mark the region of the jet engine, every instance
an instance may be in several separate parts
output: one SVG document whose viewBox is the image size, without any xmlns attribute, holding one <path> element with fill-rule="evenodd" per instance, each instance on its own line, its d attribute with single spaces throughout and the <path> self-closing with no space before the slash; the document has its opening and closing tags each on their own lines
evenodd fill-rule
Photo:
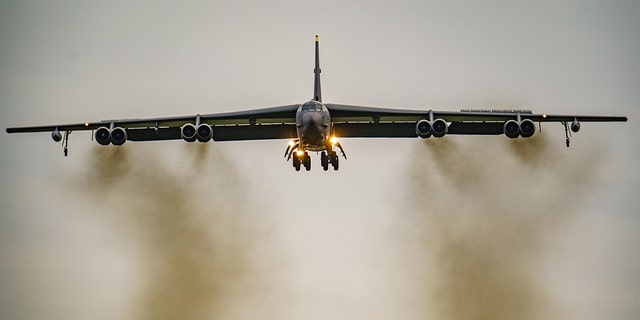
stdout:
<svg viewBox="0 0 640 320">
<path fill-rule="evenodd" d="M 207 142 L 212 139 L 213 133 L 213 129 L 210 125 L 206 124 L 203 123 L 198 126 L 196 131 L 197 139 L 198 141 L 203 142 Z"/>
<path fill-rule="evenodd" d="M 432 128 L 432 132 L 434 137 L 439 138 L 443 137 L 446 134 L 447 130 L 447 126 L 446 122 L 442 119 L 437 119 L 435 120 L 434 120 L 431 126 Z"/>
<path fill-rule="evenodd" d="M 431 130 L 432 132 L 432 127 L 430 122 L 427 120 L 422 120 L 418 121 L 416 125 L 416 133 L 419 137 L 424 138 L 428 138 L 432 135 Z"/>
<path fill-rule="evenodd" d="M 508 120 L 510 121 L 505 122 L 503 131 L 506 136 L 513 139 L 518 137 L 519 135 L 519 125 L 517 121 L 513 120 Z"/>
<path fill-rule="evenodd" d="M 110 129 L 106 127 L 101 127 L 96 130 L 95 134 L 95 138 L 96 142 L 102 145 L 106 145 L 110 144 Z"/>
<path fill-rule="evenodd" d="M 506 136 L 512 139 L 516 138 L 521 135 L 524 138 L 528 138 L 532 136 L 535 132 L 535 125 L 533 121 L 529 119 L 524 119 L 519 122 L 515 120 L 509 120 L 504 123 L 503 131 Z"/>
<path fill-rule="evenodd" d="M 121 145 L 125 143 L 127 139 L 127 133 L 125 129 L 120 127 L 114 127 L 110 132 L 110 139 L 112 144 L 117 146 Z"/>
<path fill-rule="evenodd" d="M 197 138 L 196 136 L 197 132 L 196 127 L 192 124 L 191 123 L 187 123 L 181 127 L 181 136 L 185 141 L 190 142 L 194 142 Z"/>
<path fill-rule="evenodd" d="M 520 122 L 519 126 L 520 134 L 523 138 L 528 138 L 532 136 L 535 132 L 535 125 L 533 121 L 529 119 L 525 119 Z"/>
<path fill-rule="evenodd" d="M 428 138 L 432 136 L 439 138 L 444 136 L 446 134 L 448 127 L 446 122 L 442 119 L 437 119 L 432 122 L 425 119 L 416 122 L 416 133 L 419 137 L 424 138 Z"/>
<path fill-rule="evenodd" d="M 96 130 L 95 135 L 95 139 L 99 144 L 104 145 L 108 145 L 112 143 L 119 146 L 125 143 L 127 139 L 127 133 L 125 129 L 120 127 L 116 127 L 112 129 L 105 127 L 101 127 Z"/>
</svg>

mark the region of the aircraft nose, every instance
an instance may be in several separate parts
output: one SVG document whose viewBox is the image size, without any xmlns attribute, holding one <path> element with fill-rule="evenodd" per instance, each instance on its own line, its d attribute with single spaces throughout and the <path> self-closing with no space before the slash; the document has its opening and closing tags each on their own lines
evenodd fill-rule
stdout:
<svg viewBox="0 0 640 320">
<path fill-rule="evenodd" d="M 308 112 L 304 114 L 303 118 L 303 122 L 304 126 L 309 128 L 310 127 L 314 129 L 319 129 L 322 122 L 322 116 L 320 113 L 316 112 Z"/>
</svg>

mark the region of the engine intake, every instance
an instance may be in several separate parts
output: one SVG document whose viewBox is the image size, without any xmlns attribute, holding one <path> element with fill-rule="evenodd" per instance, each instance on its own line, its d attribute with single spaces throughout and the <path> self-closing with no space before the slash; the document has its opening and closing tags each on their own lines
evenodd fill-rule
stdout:
<svg viewBox="0 0 640 320">
<path fill-rule="evenodd" d="M 432 132 L 432 127 L 431 123 L 427 120 L 422 120 L 418 121 L 416 125 L 416 133 L 419 137 L 424 138 L 428 138 L 432 135 L 431 130 Z"/>
<path fill-rule="evenodd" d="M 203 142 L 207 142 L 212 139 L 213 133 L 213 129 L 210 125 L 206 124 L 203 123 L 198 126 L 196 131 L 197 139 L 198 141 Z"/>
<path fill-rule="evenodd" d="M 532 136 L 535 132 L 535 125 L 533 121 L 529 119 L 525 119 L 521 121 L 519 126 L 520 134 L 523 138 L 528 138 Z"/>
<path fill-rule="evenodd" d="M 101 145 L 107 145 L 111 143 L 110 136 L 110 129 L 106 127 L 101 127 L 96 130 L 95 135 L 95 141 Z"/>
<path fill-rule="evenodd" d="M 118 145 L 116 146 L 122 145 L 126 142 L 127 138 L 127 133 L 125 129 L 120 127 L 115 127 L 117 128 L 112 129 L 110 133 L 110 139 L 113 145 Z"/>
<path fill-rule="evenodd" d="M 181 127 L 181 136 L 185 141 L 189 142 L 193 142 L 197 139 L 196 134 L 197 131 L 195 126 L 191 123 L 187 123 Z"/>
<path fill-rule="evenodd" d="M 443 137 L 446 134 L 447 130 L 447 126 L 446 122 L 442 119 L 435 119 L 431 125 L 432 129 L 432 133 L 434 137 L 439 138 Z"/>
</svg>

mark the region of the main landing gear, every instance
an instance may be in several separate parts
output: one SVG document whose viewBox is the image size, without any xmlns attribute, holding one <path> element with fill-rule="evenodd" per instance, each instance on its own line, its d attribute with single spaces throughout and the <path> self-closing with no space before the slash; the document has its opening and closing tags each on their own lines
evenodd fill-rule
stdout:
<svg viewBox="0 0 640 320">
<path fill-rule="evenodd" d="M 285 152 L 285 157 L 287 161 L 291 159 L 294 169 L 299 172 L 303 166 L 307 172 L 311 170 L 311 157 L 307 151 L 300 150 L 298 141 L 292 141 Z M 328 171 L 330 165 L 336 172 L 339 168 L 339 154 L 334 150 L 340 150 L 343 156 L 346 160 L 346 155 L 337 141 L 334 145 L 327 146 L 326 150 L 320 152 L 321 165 L 324 171 Z"/>
<path fill-rule="evenodd" d="M 302 165 L 305 167 L 306 171 L 310 171 L 311 169 L 311 159 L 308 153 L 306 152 L 300 154 L 296 152 L 296 153 L 293 154 L 293 167 L 294 167 L 296 171 L 300 171 Z"/>
<path fill-rule="evenodd" d="M 328 153 L 324 151 L 320 153 L 321 159 L 321 165 L 324 171 L 328 171 L 330 164 L 336 172 L 339 168 L 339 158 L 337 152 L 332 152 Z M 294 167 L 296 171 L 300 171 L 303 166 L 307 172 L 311 170 L 311 158 L 307 152 L 302 153 L 300 154 L 296 152 L 292 156 L 293 167 Z"/>
<path fill-rule="evenodd" d="M 339 168 L 339 158 L 336 152 L 335 151 L 331 151 L 328 155 L 327 152 L 323 151 L 321 154 L 321 164 L 324 171 L 327 171 L 329 167 L 330 163 L 336 172 Z"/>
</svg>

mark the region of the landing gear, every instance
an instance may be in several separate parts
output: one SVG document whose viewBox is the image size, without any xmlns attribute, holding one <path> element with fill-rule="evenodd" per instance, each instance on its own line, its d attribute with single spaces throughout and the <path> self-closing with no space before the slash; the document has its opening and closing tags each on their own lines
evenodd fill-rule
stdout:
<svg viewBox="0 0 640 320">
<path fill-rule="evenodd" d="M 329 157 L 328 157 L 326 152 L 322 152 L 321 155 L 321 164 L 324 171 L 327 171 L 329 166 Z"/>
<path fill-rule="evenodd" d="M 337 153 L 333 151 L 330 151 L 328 155 L 327 152 L 322 152 L 321 155 L 321 164 L 324 171 L 328 171 L 329 165 L 330 163 L 336 172 L 339 168 L 339 157 Z"/>
<path fill-rule="evenodd" d="M 333 166 L 334 171 L 337 171 L 339 168 L 339 158 L 337 153 L 336 152 L 332 152 L 330 156 L 332 166 Z"/>
<path fill-rule="evenodd" d="M 297 154 L 295 154 L 294 153 L 292 163 L 293 161 L 293 167 L 294 167 L 296 171 L 300 171 L 301 167 L 301 161 Z"/>
<path fill-rule="evenodd" d="M 306 171 L 310 171 L 311 169 L 311 159 L 307 152 L 304 152 L 301 156 L 296 153 L 293 154 L 293 167 L 294 167 L 296 171 L 300 171 L 301 167 L 304 166 Z"/>
<path fill-rule="evenodd" d="M 303 163 L 306 170 L 306 171 L 310 171 L 311 169 L 311 159 L 307 152 L 305 152 L 303 156 L 304 156 Z"/>
<path fill-rule="evenodd" d="M 311 158 L 308 152 L 300 147 L 299 141 L 293 139 L 290 143 L 285 152 L 284 156 L 288 162 L 291 158 L 293 166 L 296 171 L 300 171 L 303 165 L 306 171 L 311 171 Z M 339 159 L 338 150 L 346 160 L 346 156 L 342 148 L 339 143 L 335 142 L 327 145 L 325 151 L 318 151 L 320 154 L 321 165 L 324 171 L 328 171 L 330 164 L 336 172 L 339 168 Z"/>
</svg>

